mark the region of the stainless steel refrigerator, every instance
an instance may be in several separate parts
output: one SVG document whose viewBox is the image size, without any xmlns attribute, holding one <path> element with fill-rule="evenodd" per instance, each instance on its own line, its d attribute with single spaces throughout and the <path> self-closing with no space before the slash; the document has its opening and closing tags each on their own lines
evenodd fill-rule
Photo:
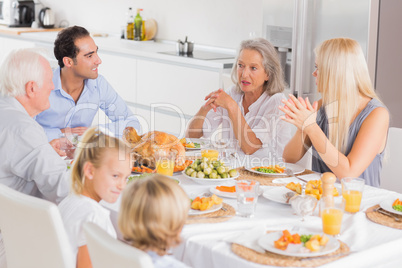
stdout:
<svg viewBox="0 0 402 268">
<path fill-rule="evenodd" d="M 285 78 L 289 86 L 287 90 L 296 95 L 307 96 L 314 101 L 321 97 L 316 90 L 315 81 L 311 74 L 314 70 L 314 48 L 324 40 L 337 37 L 348 37 L 357 40 L 360 44 L 365 54 L 373 84 L 377 92 L 391 113 L 391 126 L 402 127 L 402 88 L 400 81 L 402 77 L 402 0 L 263 0 L 263 36 L 274 44 L 280 54 L 282 66 L 285 72 Z"/>
</svg>

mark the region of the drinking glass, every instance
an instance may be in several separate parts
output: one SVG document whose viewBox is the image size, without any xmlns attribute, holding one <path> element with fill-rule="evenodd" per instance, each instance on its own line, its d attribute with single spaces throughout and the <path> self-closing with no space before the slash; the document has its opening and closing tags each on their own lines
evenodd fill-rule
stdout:
<svg viewBox="0 0 402 268">
<path fill-rule="evenodd" d="M 335 198 L 331 196 L 326 196 L 320 199 L 320 209 L 322 221 L 323 231 L 324 233 L 332 236 L 336 236 L 340 234 L 341 230 L 342 220 L 345 207 L 345 200 L 341 197 Z"/>
<path fill-rule="evenodd" d="M 362 198 L 362 194 L 365 183 L 364 179 L 358 178 L 348 177 L 341 179 L 342 189 L 342 195 L 345 200 L 346 204 L 345 205 L 345 211 L 349 212 L 350 213 L 355 213 L 359 211 L 360 209 L 361 202 Z"/>
<path fill-rule="evenodd" d="M 259 186 L 259 182 L 253 181 L 243 180 L 239 180 L 235 182 L 236 193 L 237 199 L 237 206 L 238 208 L 236 214 L 243 217 L 254 217 L 257 202 L 258 198 Z"/>
<path fill-rule="evenodd" d="M 213 143 L 209 142 L 206 142 L 202 145 L 201 150 L 201 157 L 205 157 L 209 159 L 210 161 L 214 161 L 218 159 L 219 157 L 219 153 L 218 148 L 215 147 Z"/>
<path fill-rule="evenodd" d="M 156 172 L 163 175 L 169 176 L 173 176 L 175 163 L 176 157 L 176 153 L 165 150 L 158 150 L 154 152 L 154 156 L 156 164 Z"/>
<path fill-rule="evenodd" d="M 233 168 L 237 167 L 236 161 L 237 159 L 237 151 L 239 147 L 238 142 L 236 139 L 221 139 L 216 142 L 216 146 L 219 150 L 223 161 Z"/>
<path fill-rule="evenodd" d="M 61 133 L 59 134 L 60 144 L 60 150 L 64 151 L 66 154 L 66 158 L 67 160 L 75 158 L 74 157 L 74 153 L 76 148 L 78 144 L 78 134 L 72 133 Z"/>
<path fill-rule="evenodd" d="M 292 208 L 297 215 L 302 217 L 301 221 L 304 221 L 304 217 L 307 216 L 312 215 L 314 210 L 315 210 L 317 203 L 318 202 L 316 198 L 310 195 L 306 195 L 305 192 L 305 184 L 303 184 L 302 187 L 302 194 L 293 196 L 289 201 L 292 207 Z"/>
</svg>

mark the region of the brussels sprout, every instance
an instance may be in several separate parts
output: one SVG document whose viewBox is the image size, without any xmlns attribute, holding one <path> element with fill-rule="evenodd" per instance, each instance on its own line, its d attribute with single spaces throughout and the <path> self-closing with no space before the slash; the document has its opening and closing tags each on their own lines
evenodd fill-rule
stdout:
<svg viewBox="0 0 402 268">
<path fill-rule="evenodd" d="M 217 179 L 218 177 L 217 173 L 210 172 L 212 173 L 209 175 L 209 178 L 213 179 Z"/>
<path fill-rule="evenodd" d="M 214 167 L 218 167 L 222 165 L 221 164 L 220 161 L 213 161 L 212 163 Z"/>
<path fill-rule="evenodd" d="M 213 170 L 209 167 L 206 167 L 204 170 L 205 175 L 210 175 L 212 171 Z"/>
<path fill-rule="evenodd" d="M 200 166 L 201 168 L 201 170 L 205 170 L 205 167 L 209 167 L 207 166 L 209 165 L 204 162 L 201 162 Z"/>
<path fill-rule="evenodd" d="M 228 173 L 224 173 L 220 175 L 222 176 L 220 177 L 225 178 L 229 178 L 229 177 Z"/>
<path fill-rule="evenodd" d="M 198 166 L 201 162 L 201 159 L 197 159 L 197 160 L 193 162 L 196 163 Z"/>
<path fill-rule="evenodd" d="M 198 171 L 197 174 L 197 178 L 204 178 L 205 176 L 205 175 L 202 171 Z"/>
<path fill-rule="evenodd" d="M 192 177 L 196 177 L 197 175 L 197 171 L 193 171 L 190 176 Z"/>
<path fill-rule="evenodd" d="M 186 175 L 191 176 L 191 175 L 194 171 L 194 169 L 190 168 L 189 168 L 185 171 Z"/>
<path fill-rule="evenodd" d="M 230 169 L 228 173 L 230 177 L 234 177 L 238 175 L 238 173 L 236 169 L 231 169 L 231 171 Z"/>
<path fill-rule="evenodd" d="M 200 171 L 201 171 L 201 165 L 198 165 L 195 169 L 197 172 Z"/>
<path fill-rule="evenodd" d="M 225 166 L 225 172 L 228 173 L 231 168 L 229 166 Z"/>
<path fill-rule="evenodd" d="M 199 160 L 202 162 L 204 162 L 208 163 L 209 161 L 209 159 L 205 157 L 203 157 Z"/>
<path fill-rule="evenodd" d="M 221 179 L 222 177 L 219 175 L 217 175 L 217 179 Z"/>
<path fill-rule="evenodd" d="M 216 169 L 217 170 L 219 174 L 221 174 L 225 173 L 226 170 L 225 169 L 223 166 L 221 166 Z"/>
<path fill-rule="evenodd" d="M 195 170 L 197 166 L 197 164 L 195 160 L 190 166 L 191 168 Z"/>
<path fill-rule="evenodd" d="M 209 163 L 209 167 L 213 170 L 215 168 L 212 163 Z"/>
</svg>

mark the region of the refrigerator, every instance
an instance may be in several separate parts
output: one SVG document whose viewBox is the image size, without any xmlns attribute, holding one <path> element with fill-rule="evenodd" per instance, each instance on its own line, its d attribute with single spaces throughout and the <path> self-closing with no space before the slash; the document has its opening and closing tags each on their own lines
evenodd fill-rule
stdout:
<svg viewBox="0 0 402 268">
<path fill-rule="evenodd" d="M 310 100 L 317 100 L 321 98 L 316 89 L 315 80 L 312 75 L 315 63 L 314 48 L 324 40 L 337 37 L 346 37 L 354 39 L 360 43 L 366 58 L 371 78 L 377 93 L 390 111 L 391 117 L 390 126 L 402 128 L 402 87 L 400 82 L 402 75 L 402 32 L 399 28 L 402 24 L 402 0 L 263 0 L 263 37 L 270 41 L 277 49 L 288 86 L 287 91 L 298 96 L 308 96 Z"/>
</svg>

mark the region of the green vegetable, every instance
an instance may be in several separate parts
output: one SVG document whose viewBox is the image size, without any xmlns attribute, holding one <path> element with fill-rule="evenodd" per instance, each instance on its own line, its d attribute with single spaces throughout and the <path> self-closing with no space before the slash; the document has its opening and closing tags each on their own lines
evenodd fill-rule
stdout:
<svg viewBox="0 0 402 268">
<path fill-rule="evenodd" d="M 312 234 L 308 235 L 301 235 L 300 238 L 301 242 L 304 244 L 309 241 L 312 236 Z"/>
<path fill-rule="evenodd" d="M 393 209 L 398 211 L 402 212 L 402 205 L 396 205 L 392 207 Z"/>
<path fill-rule="evenodd" d="M 275 170 L 267 168 L 258 168 L 254 170 L 265 173 L 277 173 Z"/>
</svg>

